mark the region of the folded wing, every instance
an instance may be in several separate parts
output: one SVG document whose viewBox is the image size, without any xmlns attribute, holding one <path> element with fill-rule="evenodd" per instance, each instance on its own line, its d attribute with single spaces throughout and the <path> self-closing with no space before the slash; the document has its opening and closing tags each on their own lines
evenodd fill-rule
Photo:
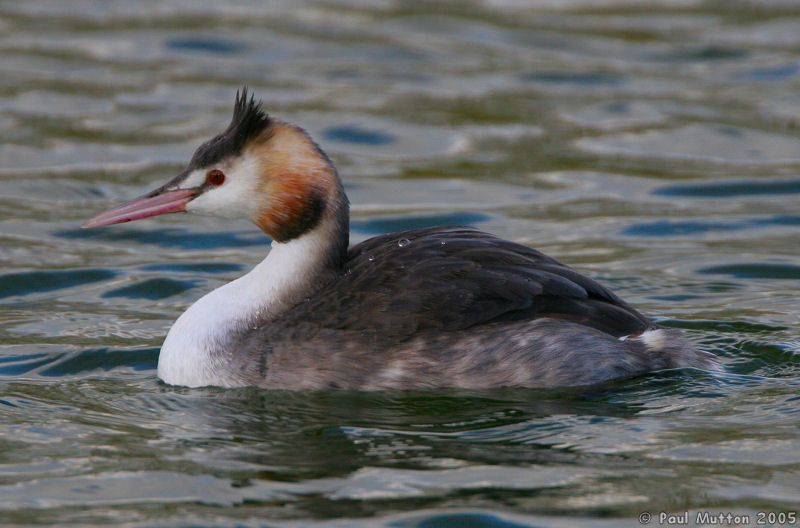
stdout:
<svg viewBox="0 0 800 528">
<path fill-rule="evenodd" d="M 526 320 L 546 317 L 571 321 L 597 329 L 616 337 L 639 333 L 654 326 L 652 322 L 602 285 L 536 250 L 468 227 L 437 227 L 394 233 L 373 238 L 351 248 L 343 275 L 269 325 L 276 331 L 313 332 L 317 329 L 346 331 L 356 333 L 366 339 L 390 344 L 408 339 L 419 333 L 455 331 L 496 322 Z"/>
</svg>

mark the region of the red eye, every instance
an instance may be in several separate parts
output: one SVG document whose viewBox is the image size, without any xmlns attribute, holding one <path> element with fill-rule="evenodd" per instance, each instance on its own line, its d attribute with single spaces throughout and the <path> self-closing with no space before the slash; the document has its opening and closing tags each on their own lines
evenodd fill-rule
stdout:
<svg viewBox="0 0 800 528">
<path fill-rule="evenodd" d="M 207 182 L 215 186 L 221 186 L 225 181 L 225 174 L 221 171 L 217 169 L 213 169 L 207 173 Z"/>
</svg>

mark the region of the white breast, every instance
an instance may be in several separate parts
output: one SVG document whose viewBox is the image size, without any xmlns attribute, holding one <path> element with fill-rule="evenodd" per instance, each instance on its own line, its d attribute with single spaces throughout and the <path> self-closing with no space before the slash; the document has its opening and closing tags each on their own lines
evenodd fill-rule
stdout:
<svg viewBox="0 0 800 528">
<path fill-rule="evenodd" d="M 178 318 L 168 333 L 160 352 L 158 366 L 158 377 L 168 384 L 193 387 L 208 386 L 235 387 L 242 385 L 229 377 L 224 366 L 225 355 L 220 355 L 218 351 L 234 328 L 238 321 L 242 320 L 249 312 L 246 307 L 233 301 L 238 295 L 247 291 L 240 287 L 247 275 L 211 292 L 200 299 Z"/>
<path fill-rule="evenodd" d="M 230 388 L 247 385 L 229 373 L 235 370 L 227 368 L 238 360 L 236 351 L 227 347 L 229 337 L 237 326 L 256 319 L 264 320 L 284 309 L 287 301 L 293 299 L 309 285 L 324 257 L 326 236 L 316 230 L 284 244 L 273 242 L 269 255 L 247 274 L 205 295 L 180 316 L 168 333 L 161 350 L 158 365 L 158 377 L 168 384 L 192 387 L 215 386 Z"/>
</svg>

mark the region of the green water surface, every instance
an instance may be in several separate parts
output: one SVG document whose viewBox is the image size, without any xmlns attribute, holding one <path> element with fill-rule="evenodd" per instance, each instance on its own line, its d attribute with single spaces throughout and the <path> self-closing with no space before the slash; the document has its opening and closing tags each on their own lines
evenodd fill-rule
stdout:
<svg viewBox="0 0 800 528">
<path fill-rule="evenodd" d="M 788 512 L 800 509 L 800 302 L 800 4 L 791 1 L 579 0 L 425 2 L 337 0 L 315 2 L 0 0 L 0 393 L 0 525 L 181 526 L 386 526 L 399 527 L 638 526 L 641 512 Z M 719 377 L 695 371 L 663 372 L 586 391 L 519 391 L 408 393 L 280 393 L 251 390 L 185 389 L 165 386 L 154 375 L 160 345 L 173 320 L 202 294 L 244 273 L 268 253 L 268 241 L 248 223 L 178 215 L 101 230 L 80 230 L 80 222 L 104 208 L 158 186 L 182 168 L 197 145 L 227 125 L 235 90 L 248 84 L 271 113 L 306 127 L 338 164 L 353 206 L 353 241 L 402 228 L 454 223 L 469 224 L 545 251 L 604 282 L 664 325 L 681 328 L 699 347 L 720 355 L 728 371 Z"/>
</svg>

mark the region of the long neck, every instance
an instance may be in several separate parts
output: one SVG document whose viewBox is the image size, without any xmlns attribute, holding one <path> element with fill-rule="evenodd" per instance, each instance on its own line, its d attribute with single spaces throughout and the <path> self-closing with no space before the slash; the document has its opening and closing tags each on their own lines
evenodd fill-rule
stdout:
<svg viewBox="0 0 800 528">
<path fill-rule="evenodd" d="M 320 211 L 315 222 L 308 225 L 308 230 L 293 238 L 283 241 L 273 240 L 271 251 L 265 259 L 246 275 L 221 288 L 230 299 L 236 299 L 237 306 L 231 319 L 238 321 L 246 320 L 261 323 L 273 318 L 340 273 L 346 261 L 349 242 L 349 203 L 337 171 L 327 156 L 312 142 L 313 147 L 323 163 L 322 168 L 316 170 L 328 179 L 328 185 L 319 202 Z"/>
<path fill-rule="evenodd" d="M 271 251 L 264 260 L 245 275 L 211 292 L 192 305 L 174 324 L 167 335 L 159 357 L 158 376 L 169 384 L 199 387 L 209 385 L 232 387 L 245 385 L 234 374 L 237 360 L 236 351 L 229 348 L 231 337 L 253 325 L 267 323 L 340 273 L 343 260 L 341 249 L 343 242 L 346 251 L 347 240 L 337 236 L 341 226 L 331 222 L 327 217 L 319 226 L 303 235 L 284 243 L 273 242 Z"/>
<path fill-rule="evenodd" d="M 344 238 L 344 254 L 342 254 L 342 238 L 335 235 L 331 226 L 323 224 L 311 231 L 295 239 L 285 242 L 273 242 L 271 250 L 265 259 L 253 268 L 249 273 L 221 288 L 229 299 L 235 299 L 235 303 L 239 306 L 240 315 L 248 315 L 261 320 L 273 318 L 296 303 L 299 299 L 331 280 L 340 272 L 346 253 L 347 237 Z"/>
</svg>

